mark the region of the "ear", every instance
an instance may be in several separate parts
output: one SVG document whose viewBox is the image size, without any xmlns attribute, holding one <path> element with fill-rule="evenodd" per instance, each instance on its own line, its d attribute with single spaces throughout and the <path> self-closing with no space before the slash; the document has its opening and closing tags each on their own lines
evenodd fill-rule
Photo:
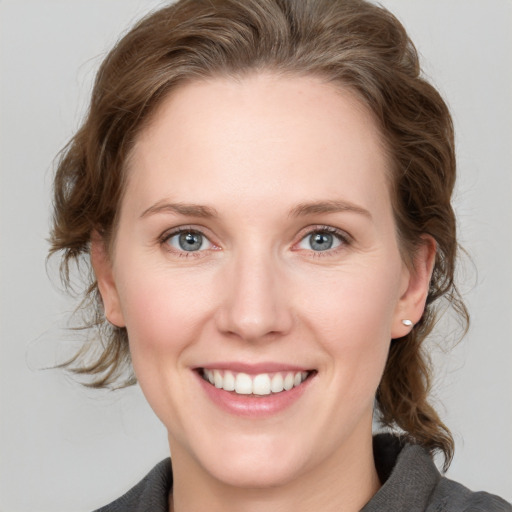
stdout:
<svg viewBox="0 0 512 512">
<path fill-rule="evenodd" d="M 111 259 L 104 238 L 96 231 L 94 231 L 91 238 L 90 253 L 91 261 L 104 307 L 105 318 L 112 324 L 118 327 L 125 327 L 124 317 L 121 310 L 119 296 L 114 278 Z"/>
<path fill-rule="evenodd" d="M 412 328 L 421 318 L 424 311 L 435 261 L 436 251 L 436 242 L 429 234 L 422 237 L 423 242 L 418 248 L 413 257 L 412 264 L 406 268 L 404 264 L 403 291 L 398 301 L 393 320 L 391 339 L 403 337 L 408 334 Z M 409 320 L 413 323 L 411 326 L 404 325 L 402 320 Z"/>
</svg>

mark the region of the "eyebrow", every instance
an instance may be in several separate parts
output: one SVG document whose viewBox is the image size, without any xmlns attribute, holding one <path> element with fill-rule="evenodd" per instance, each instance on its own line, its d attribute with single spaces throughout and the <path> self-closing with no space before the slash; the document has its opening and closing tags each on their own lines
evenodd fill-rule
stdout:
<svg viewBox="0 0 512 512">
<path fill-rule="evenodd" d="M 162 213 L 171 213 L 188 216 L 203 218 L 213 218 L 218 216 L 217 212 L 214 208 L 207 206 L 194 204 L 180 203 L 171 203 L 164 201 L 160 201 L 148 208 L 139 216 L 142 218 L 152 215 Z"/>
<path fill-rule="evenodd" d="M 316 214 L 329 213 L 351 212 L 359 214 L 372 219 L 371 213 L 367 210 L 359 206 L 346 201 L 338 200 L 331 200 L 327 201 L 323 201 L 302 203 L 293 208 L 290 212 L 290 216 L 294 217 L 298 217 Z"/>
<path fill-rule="evenodd" d="M 352 212 L 363 215 L 371 219 L 372 215 L 369 211 L 361 207 L 345 201 L 335 200 L 319 201 L 315 202 L 301 203 L 295 207 L 290 211 L 289 216 L 294 217 L 299 217 L 317 214 L 329 213 Z M 218 217 L 217 211 L 213 208 L 208 206 L 202 205 L 183 203 L 171 203 L 164 201 L 160 201 L 148 208 L 141 214 L 141 218 L 160 213 L 171 213 L 188 216 L 203 218 L 214 218 Z"/>
</svg>

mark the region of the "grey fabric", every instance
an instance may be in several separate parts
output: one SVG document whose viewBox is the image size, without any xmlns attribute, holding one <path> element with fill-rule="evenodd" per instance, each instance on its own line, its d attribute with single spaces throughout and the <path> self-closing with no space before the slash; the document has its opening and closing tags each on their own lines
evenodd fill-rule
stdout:
<svg viewBox="0 0 512 512">
<path fill-rule="evenodd" d="M 512 512 L 512 505 L 498 497 L 484 492 L 473 492 L 458 483 L 441 476 L 427 451 L 417 445 L 405 444 L 397 437 L 386 434 L 374 436 L 374 456 L 379 477 L 383 485 L 361 512 Z M 95 512 L 168 512 L 169 503 L 168 498 L 172 488 L 172 471 L 170 459 L 166 459 L 161 462 L 139 483 L 119 499 Z"/>
<path fill-rule="evenodd" d="M 361 512 L 512 512 L 512 505 L 497 496 L 484 492 L 473 492 L 460 484 L 449 479 L 441 476 L 428 452 L 423 448 L 417 445 L 403 444 L 399 438 L 383 434 L 374 437 L 374 453 L 377 470 L 383 485 Z"/>
<path fill-rule="evenodd" d="M 124 495 L 110 504 L 100 508 L 96 512 L 168 512 L 169 508 L 169 504 L 168 497 L 173 484 L 172 470 L 170 458 L 166 458 L 158 464 L 136 485 Z"/>
</svg>

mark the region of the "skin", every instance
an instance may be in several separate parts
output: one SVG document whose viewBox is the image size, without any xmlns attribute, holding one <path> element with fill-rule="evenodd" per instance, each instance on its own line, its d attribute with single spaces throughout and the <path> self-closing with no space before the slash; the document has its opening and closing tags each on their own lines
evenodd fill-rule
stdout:
<svg viewBox="0 0 512 512">
<path fill-rule="evenodd" d="M 427 237 L 414 258 L 413 270 L 403 262 L 396 234 L 388 183 L 389 169 L 376 124 L 369 113 L 351 93 L 309 77 L 282 77 L 261 73 L 238 80 L 222 78 L 187 84 L 173 91 L 138 138 L 129 159 L 128 179 L 112 254 L 97 235 L 92 243 L 92 258 L 108 320 L 127 329 L 135 372 L 146 398 L 168 430 L 175 481 L 171 506 L 179 512 L 196 510 L 231 511 L 346 511 L 359 510 L 380 487 L 372 454 L 372 416 L 375 393 L 384 369 L 391 338 L 403 337 L 410 328 L 400 322 L 406 317 L 416 323 L 422 315 L 435 252 L 435 243 Z M 203 392 L 195 368 L 220 361 L 289 363 L 317 371 L 298 400 L 277 414 L 255 418 L 241 417 L 218 408 Z M 180 227 L 204 233 L 202 250 L 186 253 L 169 231 Z M 338 229 L 332 248 L 322 251 L 312 249 L 310 233 Z M 164 204 L 201 205 L 208 209 L 177 210 Z M 322 207 L 304 208 L 309 203 L 321 203 Z"/>
</svg>

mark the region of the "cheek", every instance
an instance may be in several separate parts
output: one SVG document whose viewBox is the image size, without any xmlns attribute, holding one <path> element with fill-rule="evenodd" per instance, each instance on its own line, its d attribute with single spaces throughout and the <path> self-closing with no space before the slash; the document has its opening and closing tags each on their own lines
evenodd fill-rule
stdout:
<svg viewBox="0 0 512 512">
<path fill-rule="evenodd" d="M 303 306 L 312 320 L 317 318 L 317 323 L 325 333 L 327 339 L 337 339 L 341 334 L 347 343 L 368 344 L 378 343 L 383 338 L 389 341 L 391 337 L 391 328 L 400 292 L 400 272 L 392 268 L 380 270 L 371 266 L 347 269 L 334 275 L 316 276 L 315 282 L 302 287 L 308 292 L 303 294 L 304 298 Z"/>
<path fill-rule="evenodd" d="M 359 396 L 372 394 L 380 381 L 388 353 L 395 310 L 399 295 L 400 273 L 398 264 L 395 268 L 381 269 L 371 266 L 341 273 L 334 279 L 317 282 L 317 286 L 310 288 L 315 291 L 307 297 L 307 308 L 310 328 L 316 331 L 326 352 L 329 353 L 334 363 L 333 379 L 340 380 L 344 388 L 349 387 L 353 395 Z"/>
<path fill-rule="evenodd" d="M 203 324 L 206 311 L 207 295 L 197 292 L 197 279 L 188 279 L 178 275 L 173 275 L 167 271 L 156 269 L 150 272 L 145 266 L 145 272 L 132 272 L 122 280 L 125 284 L 120 291 L 120 301 L 130 341 L 130 346 L 134 360 L 140 357 L 157 358 L 168 352 L 176 353 L 183 349 L 197 334 Z"/>
<path fill-rule="evenodd" d="M 180 397 L 186 396 L 187 360 L 190 348 L 194 346 L 200 338 L 209 314 L 207 294 L 197 293 L 197 280 L 178 275 L 174 275 L 166 269 L 159 268 L 149 269 L 148 265 L 138 266 L 127 265 L 125 275 L 119 275 L 119 280 L 125 284 L 120 289 L 120 299 L 127 330 L 133 369 L 144 395 L 156 414 L 167 427 L 179 432 L 184 419 L 180 416 Z M 136 272 L 129 269 L 137 268 Z"/>
</svg>

